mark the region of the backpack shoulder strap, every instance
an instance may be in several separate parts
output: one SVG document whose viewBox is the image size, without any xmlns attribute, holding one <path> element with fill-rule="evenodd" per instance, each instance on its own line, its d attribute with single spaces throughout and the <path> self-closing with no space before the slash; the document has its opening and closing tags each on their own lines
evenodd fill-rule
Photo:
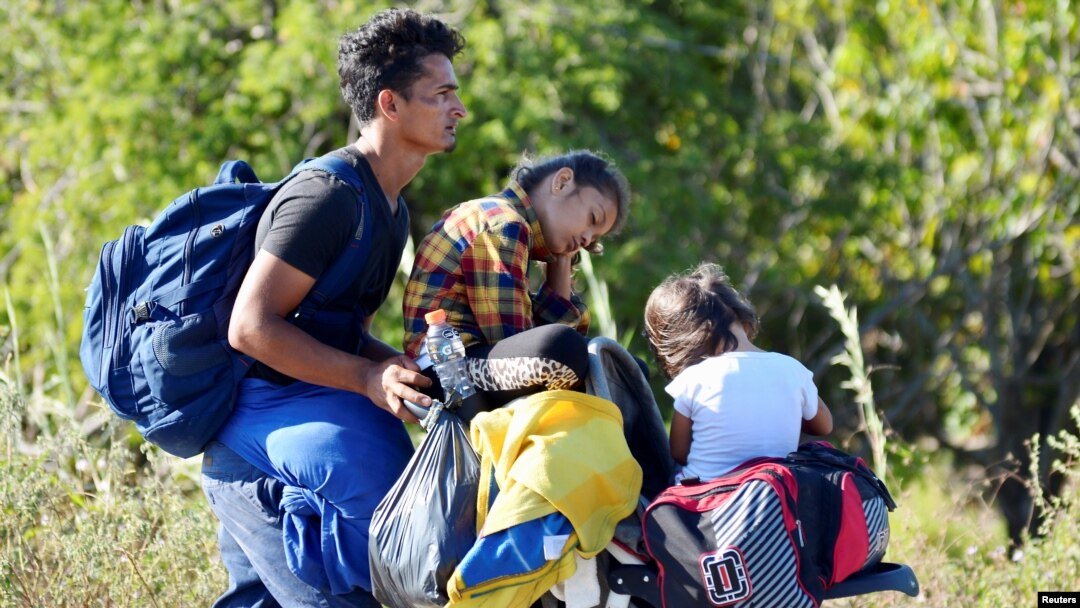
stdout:
<svg viewBox="0 0 1080 608">
<path fill-rule="evenodd" d="M 342 158 L 328 154 L 324 156 L 306 159 L 295 167 L 292 174 L 305 170 L 314 169 L 328 173 L 347 183 L 359 192 L 364 192 L 364 184 L 354 167 Z"/>
<path fill-rule="evenodd" d="M 330 155 L 306 160 L 295 168 L 293 174 L 303 170 L 312 169 L 321 170 L 334 176 L 348 184 L 356 191 L 359 207 L 352 238 L 342 253 L 323 273 L 299 307 L 298 316 L 305 318 L 314 318 L 317 311 L 325 305 L 331 298 L 346 288 L 357 269 L 365 263 L 370 252 L 373 239 L 373 231 L 366 228 L 371 216 L 371 203 L 364 183 L 354 167 L 343 159 Z M 366 311 L 362 311 L 362 316 L 366 317 Z"/>
</svg>

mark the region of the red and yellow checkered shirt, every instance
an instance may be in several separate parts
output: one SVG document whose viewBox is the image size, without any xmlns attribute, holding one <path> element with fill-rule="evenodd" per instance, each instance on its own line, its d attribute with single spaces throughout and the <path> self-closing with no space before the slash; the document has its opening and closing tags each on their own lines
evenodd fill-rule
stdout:
<svg viewBox="0 0 1080 608">
<path fill-rule="evenodd" d="M 426 330 L 425 314 L 439 308 L 446 310 L 448 322 L 460 332 L 466 347 L 473 344 L 493 344 L 504 338 L 542 324 L 563 323 L 586 334 L 589 321 L 587 309 L 576 293 L 568 300 L 558 295 L 543 282 L 537 292 L 531 294 L 528 273 L 530 260 L 546 261 L 551 255 L 545 243 L 538 217 L 528 197 L 518 184 L 511 182 L 506 190 L 499 194 L 462 203 L 448 211 L 419 245 L 403 300 L 405 338 L 404 349 L 407 355 L 416 359 Z"/>
</svg>

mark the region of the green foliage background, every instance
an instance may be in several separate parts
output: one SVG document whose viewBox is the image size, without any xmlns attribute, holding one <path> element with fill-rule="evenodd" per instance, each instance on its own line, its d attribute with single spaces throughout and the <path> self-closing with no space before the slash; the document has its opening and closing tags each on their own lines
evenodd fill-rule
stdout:
<svg viewBox="0 0 1080 608">
<path fill-rule="evenodd" d="M 1025 441 L 1076 426 L 1066 414 L 1080 394 L 1080 188 L 1080 9 L 1071 1 L 790 0 L 770 2 L 683 0 L 478 1 L 416 2 L 414 8 L 437 12 L 462 30 L 470 44 L 456 65 L 470 115 L 459 131 L 458 151 L 432 158 L 407 191 L 418 239 L 446 206 L 498 189 L 519 155 L 584 147 L 606 151 L 627 172 L 636 194 L 630 225 L 580 279 L 600 317 L 599 328 L 648 359 L 639 320 L 647 292 L 666 275 L 708 258 L 723 264 L 756 304 L 764 320 L 761 346 L 789 353 L 808 364 L 841 423 L 835 439 L 854 450 L 863 449 L 862 423 L 832 361 L 844 340 L 813 293 L 813 286 L 837 284 L 860 311 L 859 332 L 900 475 L 920 476 L 919 454 L 940 451 L 957 471 L 980 470 L 1014 540 L 1033 528 L 1031 492 L 1023 480 L 1034 475 L 1052 495 L 1069 490 L 1044 457 L 1032 470 Z M 101 0 L 90 2 L 0 0 L 0 272 L 6 304 L 0 308 L 0 343 L 5 383 L 19 398 L 11 449 L 48 460 L 41 446 L 72 430 L 97 449 L 128 448 L 127 483 L 149 470 L 130 427 L 116 424 L 86 383 L 77 359 L 83 295 L 101 245 L 131 222 L 147 222 L 176 195 L 211 180 L 223 159 L 247 158 L 263 179 L 278 179 L 299 159 L 348 144 L 356 133 L 336 88 L 336 38 L 388 3 L 351 0 Z M 376 330 L 391 344 L 401 339 L 398 293 L 381 313 Z M 98 490 L 95 479 L 71 472 L 89 492 Z M 58 471 L 75 471 L 73 459 L 54 459 Z"/>
</svg>

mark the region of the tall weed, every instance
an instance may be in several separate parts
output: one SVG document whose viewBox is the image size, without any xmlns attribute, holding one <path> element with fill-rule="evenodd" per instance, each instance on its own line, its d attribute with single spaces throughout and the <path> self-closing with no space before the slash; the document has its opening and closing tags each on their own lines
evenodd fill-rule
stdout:
<svg viewBox="0 0 1080 608">
<path fill-rule="evenodd" d="M 834 357 L 830 362 L 835 365 L 840 364 L 848 368 L 851 377 L 840 386 L 854 391 L 854 399 L 859 408 L 861 428 L 866 432 L 871 451 L 872 467 L 875 473 L 884 480 L 887 467 L 886 454 L 886 440 L 883 423 L 877 411 L 870 379 L 870 369 L 865 365 L 858 325 L 857 311 L 855 307 L 845 308 L 844 294 L 834 285 L 827 289 L 821 286 L 815 287 L 815 291 L 833 319 L 836 320 L 844 337 L 844 351 Z"/>
<path fill-rule="evenodd" d="M 610 302 L 610 298 L 606 281 L 595 271 L 589 251 L 581 250 L 580 270 L 586 281 L 588 288 L 590 314 L 595 333 L 618 341 L 617 328 Z"/>
<path fill-rule="evenodd" d="M 888 445 L 889 451 L 916 463 L 915 475 L 902 478 L 889 474 L 894 483 L 908 482 L 896 492 L 900 508 L 890 516 L 893 536 L 886 559 L 910 564 L 920 579 L 921 591 L 917 604 L 936 607 L 968 606 L 993 607 L 1036 604 L 1038 591 L 1080 591 L 1080 438 L 1063 430 L 1046 442 L 1062 456 L 1053 462 L 1050 469 L 1065 480 L 1063 493 L 1048 498 L 1036 481 L 1028 483 L 1038 511 L 1045 517 L 1039 538 L 1029 539 L 1023 548 L 1010 553 L 1004 524 L 989 503 L 983 502 L 982 486 L 987 483 L 985 470 L 969 471 L 957 470 L 951 461 L 934 452 L 932 446 Z M 845 307 L 844 297 L 837 287 L 814 289 L 845 336 L 844 351 L 831 360 L 848 368 L 851 378 L 842 385 L 853 391 L 860 410 L 862 425 L 870 443 L 875 472 L 884 479 L 887 465 L 884 425 L 876 409 L 870 375 L 862 353 L 856 309 Z M 829 606 L 865 606 L 886 607 L 911 605 L 911 599 L 899 593 L 882 593 L 831 602 Z M 1033 481 L 1039 479 L 1039 436 L 1031 439 Z M 1080 427 L 1080 403 L 1070 411 Z"/>
<path fill-rule="evenodd" d="M 25 607 L 56 606 L 205 606 L 227 586 L 222 567 L 211 563 L 217 556 L 213 519 L 202 497 L 193 494 L 183 475 L 163 477 L 147 472 L 176 470 L 171 460 L 154 449 L 132 453 L 121 440 L 112 441 L 107 448 L 92 447 L 80 436 L 78 425 L 67 425 L 54 435 L 37 437 L 31 444 L 22 438 L 27 404 L 6 376 L 0 378 L 0 421 L 3 425 L 3 460 L 0 471 L 0 606 Z"/>
<path fill-rule="evenodd" d="M 1029 539 L 1021 549 L 1010 550 L 1004 523 L 992 505 L 982 501 L 983 489 L 986 484 L 985 471 L 975 470 L 965 475 L 940 453 L 934 454 L 920 470 L 919 475 L 893 491 L 901 508 L 890 515 L 893 536 L 885 559 L 909 564 L 920 578 L 921 594 L 915 600 L 899 593 L 889 592 L 829 602 L 828 608 L 867 606 L 886 608 L 917 605 L 931 608 L 1036 606 L 1039 591 L 1080 591 L 1080 483 L 1080 438 L 1062 431 L 1051 444 L 1064 455 L 1053 462 L 1053 470 L 1067 478 L 1063 492 L 1054 499 L 1041 498 L 1039 486 L 1031 486 L 1038 508 L 1045 518 L 1041 537 Z M 916 448 L 912 451 L 924 453 L 926 448 Z"/>
</svg>

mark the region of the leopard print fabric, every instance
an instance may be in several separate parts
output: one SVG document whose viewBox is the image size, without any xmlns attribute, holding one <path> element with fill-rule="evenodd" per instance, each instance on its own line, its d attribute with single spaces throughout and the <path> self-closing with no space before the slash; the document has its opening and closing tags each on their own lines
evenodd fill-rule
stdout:
<svg viewBox="0 0 1080 608">
<path fill-rule="evenodd" d="M 548 390 L 568 390 L 577 385 L 581 380 L 571 368 L 553 359 L 537 357 L 508 357 L 497 359 L 487 359 L 467 358 L 467 369 L 477 389 L 486 392 L 515 390 L 541 386 Z"/>
</svg>

